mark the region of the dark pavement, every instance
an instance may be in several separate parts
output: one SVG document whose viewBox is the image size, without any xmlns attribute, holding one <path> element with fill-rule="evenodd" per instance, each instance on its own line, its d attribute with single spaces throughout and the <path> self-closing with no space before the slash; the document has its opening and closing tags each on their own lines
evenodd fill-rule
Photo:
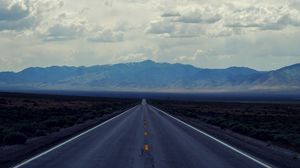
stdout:
<svg viewBox="0 0 300 168">
<path fill-rule="evenodd" d="M 115 118 L 63 145 L 43 154 L 28 162 L 22 164 L 17 167 L 23 168 L 144 168 L 212 168 L 260 168 L 265 166 L 233 150 L 221 143 L 199 132 L 180 122 L 147 104 L 144 100 L 142 105 L 137 106 Z"/>
</svg>

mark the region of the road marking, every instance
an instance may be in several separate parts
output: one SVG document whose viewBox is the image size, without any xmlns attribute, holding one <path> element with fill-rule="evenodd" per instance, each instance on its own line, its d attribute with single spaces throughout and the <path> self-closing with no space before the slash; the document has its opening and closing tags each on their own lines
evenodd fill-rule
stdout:
<svg viewBox="0 0 300 168">
<path fill-rule="evenodd" d="M 148 134 L 147 130 L 146 132 L 145 130 L 144 135 L 147 136 Z"/>
<path fill-rule="evenodd" d="M 103 122 L 98 125 L 94 126 L 95 127 L 88 129 L 90 130 L 86 130 L 86 131 L 67 140 L 49 149 L 44 152 L 41 153 L 29 159 L 24 161 L 19 164 L 18 164 L 12 168 L 18 168 L 25 165 L 26 164 L 46 154 L 66 144 L 89 132 L 90 132 L 95 129 L 121 116 L 128 112 L 137 107 L 138 106 L 135 106 L 131 108 L 122 113 L 115 116 L 114 117 Z"/>
<path fill-rule="evenodd" d="M 149 151 L 150 149 L 149 150 L 149 146 L 150 145 L 146 144 L 144 146 L 144 151 Z"/>
<path fill-rule="evenodd" d="M 266 168 L 272 168 L 272 167 L 260 161 L 249 155 L 234 147 L 214 137 L 194 127 L 186 123 L 181 120 L 176 118 L 165 112 L 153 106 L 150 106 L 161 112 L 167 116 L 168 116 L 177 121 L 185 125 L 202 134 L 206 136 L 223 145 L 240 154 L 257 163 L 262 166 Z"/>
</svg>

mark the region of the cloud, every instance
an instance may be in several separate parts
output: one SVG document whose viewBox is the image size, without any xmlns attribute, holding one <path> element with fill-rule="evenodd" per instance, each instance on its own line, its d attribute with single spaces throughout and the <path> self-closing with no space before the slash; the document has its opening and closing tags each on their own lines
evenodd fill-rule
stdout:
<svg viewBox="0 0 300 168">
<path fill-rule="evenodd" d="M 162 17 L 179 17 L 180 15 L 180 13 L 176 11 L 166 11 L 162 13 L 161 16 Z"/>
<path fill-rule="evenodd" d="M 32 7 L 29 2 L 30 1 L 17 1 L 7 0 L 4 0 L 0 1 L 0 31 L 7 30 L 12 30 L 19 31 L 28 28 L 30 28 L 36 24 L 36 21 L 32 15 Z"/>
<path fill-rule="evenodd" d="M 290 3 L 289 7 L 293 9 L 298 9 L 296 10 L 300 11 L 300 2 L 299 1 L 295 1 Z"/>
<path fill-rule="evenodd" d="M 38 32 L 41 37 L 46 41 L 56 41 L 69 40 L 81 37 L 89 28 L 89 24 L 87 20 L 86 20 L 82 18 L 75 17 L 77 16 L 71 13 L 63 12 L 57 16 L 51 19 L 50 18 L 46 21 L 43 22 L 38 28 Z"/>
<path fill-rule="evenodd" d="M 0 21 L 14 21 L 19 20 L 26 17 L 30 15 L 31 11 L 30 12 L 30 7 L 28 3 L 28 1 L 15 1 L 7 0 L 4 0 L 0 1 Z"/>
<path fill-rule="evenodd" d="M 202 4 L 204 5 L 194 4 L 189 4 L 175 7 L 174 9 L 168 9 L 160 15 L 160 21 L 154 20 L 149 24 L 146 32 L 150 34 L 158 34 L 164 37 L 194 37 L 198 36 L 219 37 L 223 37 L 235 35 L 240 35 L 254 32 L 255 31 L 270 31 L 268 30 L 277 31 L 282 30 L 288 27 L 300 27 L 300 11 L 285 4 L 281 5 L 259 4 L 254 5 L 246 3 L 227 3 L 209 4 Z M 196 28 L 200 28 L 197 32 Z"/>
<path fill-rule="evenodd" d="M 216 12 L 219 12 L 211 6 L 204 7 L 200 6 L 198 7 L 188 7 L 180 12 L 180 16 L 174 18 L 173 21 L 185 23 L 203 23 L 212 24 L 222 19 L 222 16 Z"/>
<path fill-rule="evenodd" d="M 3 0 L 1 1 L 0 2 L 0 31 L 14 31 L 33 30 L 33 32 L 36 28 L 44 18 L 45 13 L 52 11 L 62 6 L 63 5 L 62 1 L 58 0 L 45 0 L 41 1 L 35 0 Z"/>
<path fill-rule="evenodd" d="M 56 41 L 69 40 L 82 37 L 86 32 L 90 31 L 90 25 L 86 19 L 80 16 L 80 13 L 63 11 L 59 12 L 58 10 L 64 6 L 64 2 L 60 0 L 42 0 L 44 1 L 36 0 L 6 0 L 0 2 L 0 31 L 16 31 L 21 33 L 24 31 L 30 31 L 35 35 L 42 39 L 44 41 Z"/>
<path fill-rule="evenodd" d="M 30 29 L 34 27 L 38 24 L 38 21 L 31 17 L 29 17 L 27 18 L 15 21 L 0 21 L 0 31 L 21 31 L 26 29 Z"/>
<path fill-rule="evenodd" d="M 104 43 L 110 42 L 108 43 L 116 42 L 120 42 L 124 40 L 124 34 L 121 32 L 115 32 L 109 29 L 104 29 L 106 30 L 101 30 L 97 32 L 93 35 L 91 36 L 93 37 L 88 38 L 89 41 L 94 42 L 106 42 Z"/>
<path fill-rule="evenodd" d="M 163 37 L 174 38 L 180 38 L 197 37 L 202 34 L 203 34 L 203 27 L 202 29 L 201 25 L 194 25 L 180 24 L 175 22 L 171 22 L 164 20 L 160 20 L 162 21 L 154 21 L 150 24 L 146 30 L 147 33 L 150 34 L 155 34 Z"/>
<path fill-rule="evenodd" d="M 246 29 L 267 30 L 281 30 L 287 27 L 288 26 L 300 26 L 300 12 L 297 11 L 289 8 L 290 7 L 285 6 L 269 7 L 262 7 L 250 6 L 252 7 L 242 8 L 234 11 L 226 18 L 224 22 L 224 26 L 229 27 L 237 28 L 237 27 Z"/>
<path fill-rule="evenodd" d="M 166 37 L 179 38 L 193 38 L 203 36 L 215 36 L 213 37 L 220 36 L 231 35 L 233 31 L 225 30 L 222 24 L 218 23 L 223 17 L 218 13 L 223 13 L 215 7 L 211 6 L 190 5 L 188 6 L 184 6 L 178 7 L 174 9 L 168 9 L 161 15 L 161 19 L 152 21 L 148 26 L 146 30 L 147 34 L 156 34 L 160 36 Z M 217 32 L 220 26 L 224 29 L 219 31 L 221 32 Z"/>
<path fill-rule="evenodd" d="M 195 61 L 197 59 L 196 56 L 192 55 L 194 56 L 180 56 L 176 58 L 175 57 L 175 62 L 182 62 L 191 61 Z"/>
<path fill-rule="evenodd" d="M 170 22 L 167 22 L 163 20 L 159 21 L 152 21 L 149 25 L 146 30 L 147 33 L 154 34 L 169 34 L 175 31 L 176 27 L 175 29 L 175 24 Z"/>
<path fill-rule="evenodd" d="M 130 26 L 125 22 L 121 22 L 117 24 L 112 28 L 104 28 L 100 25 L 96 23 L 92 23 L 92 22 L 82 15 L 82 9 L 78 12 L 66 11 L 61 11 L 57 14 L 52 16 L 48 16 L 47 19 L 42 21 L 37 28 L 37 32 L 40 37 L 45 41 L 63 41 L 79 39 L 80 38 L 90 42 L 109 43 L 115 42 L 119 42 L 124 40 L 124 35 L 123 31 L 130 29 Z"/>
<path fill-rule="evenodd" d="M 200 0 L 168 1 L 156 0 L 152 1 L 146 0 L 107 0 L 103 1 L 95 0 L 81 1 L 77 0 L 0 0 L 0 29 L 1 69 L 19 69 L 30 66 L 41 66 L 57 64 L 84 65 L 114 63 L 129 60 L 141 60 L 146 57 L 161 61 L 171 62 L 175 60 L 192 64 L 197 66 L 217 68 L 235 65 L 242 66 L 249 66 L 261 69 L 273 69 L 275 64 L 265 64 L 269 61 L 277 62 L 276 67 L 300 61 L 299 53 L 299 40 L 300 32 L 299 25 L 300 15 L 299 0 Z M 203 54 L 194 54 L 200 47 Z"/>
<path fill-rule="evenodd" d="M 123 62 L 127 62 L 131 61 L 129 62 L 136 61 L 141 61 L 149 59 L 149 57 L 148 57 L 143 53 L 130 53 L 130 54 L 122 56 L 119 56 L 114 59 L 119 62 L 119 61 Z"/>
<path fill-rule="evenodd" d="M 64 40 L 68 40 L 73 39 L 82 35 L 84 31 L 84 21 L 80 22 L 79 20 L 79 22 L 67 23 L 57 23 L 49 27 L 48 28 L 44 35 L 46 41 L 51 41 Z"/>
<path fill-rule="evenodd" d="M 196 62 L 200 60 L 202 61 L 200 62 L 205 61 L 206 61 L 210 59 L 209 57 L 211 57 L 209 52 L 205 51 L 201 49 L 196 49 L 196 51 L 190 55 L 179 56 L 174 59 L 175 62 L 181 62 L 193 64 L 191 63 Z M 214 57 L 213 59 L 215 59 Z"/>
</svg>

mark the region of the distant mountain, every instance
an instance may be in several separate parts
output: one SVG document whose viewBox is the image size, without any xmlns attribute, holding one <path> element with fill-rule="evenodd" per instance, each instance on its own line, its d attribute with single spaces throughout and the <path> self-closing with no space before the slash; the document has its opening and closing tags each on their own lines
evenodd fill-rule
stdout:
<svg viewBox="0 0 300 168">
<path fill-rule="evenodd" d="M 264 72 L 244 67 L 232 67 L 224 69 L 208 69 L 198 68 L 190 65 L 162 63 L 157 63 L 150 60 L 140 62 L 109 65 L 100 65 L 88 67 L 54 66 L 45 68 L 35 67 L 25 69 L 19 72 L 0 72 L 0 87 L 2 90 L 9 89 L 39 89 L 84 90 L 122 90 L 135 91 L 164 90 L 168 91 L 177 90 L 191 90 L 195 91 L 212 90 L 228 90 L 251 89 L 300 89 L 300 64 L 297 64 L 272 71 Z"/>
<path fill-rule="evenodd" d="M 300 64 L 296 64 L 289 66 L 273 71 L 268 72 L 263 75 L 259 78 L 257 79 L 253 82 L 250 84 L 263 87 L 282 88 L 299 88 L 300 86 Z"/>
</svg>

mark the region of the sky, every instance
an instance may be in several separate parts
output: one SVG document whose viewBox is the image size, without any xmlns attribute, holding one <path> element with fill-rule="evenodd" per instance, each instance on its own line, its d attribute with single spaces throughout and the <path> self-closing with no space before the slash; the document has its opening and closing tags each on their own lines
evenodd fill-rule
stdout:
<svg viewBox="0 0 300 168">
<path fill-rule="evenodd" d="M 156 0 L 15 0 L 0 0 L 0 71 L 19 71 L 25 68 L 35 66 L 43 67 L 55 65 L 84 66 L 142 61 L 148 59 L 160 62 L 191 64 L 198 67 L 207 68 L 224 68 L 232 66 L 244 66 L 260 70 L 271 70 L 300 62 L 300 0 Z"/>
</svg>

